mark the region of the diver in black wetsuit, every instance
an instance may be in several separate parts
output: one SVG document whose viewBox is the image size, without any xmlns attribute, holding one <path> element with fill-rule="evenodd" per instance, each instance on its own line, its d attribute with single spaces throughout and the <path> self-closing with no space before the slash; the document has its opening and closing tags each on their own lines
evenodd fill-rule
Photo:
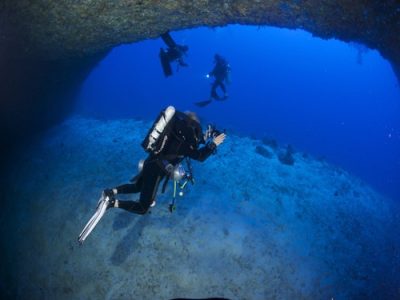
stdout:
<svg viewBox="0 0 400 300">
<path fill-rule="evenodd" d="M 161 35 L 162 40 L 164 41 L 168 48 L 165 51 L 162 47 L 160 50 L 160 54 L 159 54 L 164 74 L 167 77 L 172 75 L 171 61 L 172 62 L 177 60 L 178 66 L 185 67 L 189 65 L 184 62 L 183 58 L 186 54 L 189 48 L 185 45 L 177 45 L 168 32 Z"/>
<path fill-rule="evenodd" d="M 134 213 L 141 214 L 145 214 L 153 203 L 155 204 L 155 199 L 158 187 L 163 178 L 170 175 L 171 170 L 177 165 L 186 157 L 201 161 L 206 160 L 224 140 L 226 136 L 224 133 L 220 133 L 212 138 L 210 142 L 199 148 L 200 144 L 205 143 L 203 133 L 197 116 L 193 113 L 183 113 L 176 111 L 172 121 L 172 126 L 169 132 L 167 140 L 161 152 L 157 154 L 151 153 L 144 162 L 142 171 L 136 176 L 133 183 L 129 184 L 125 184 L 112 189 L 106 189 L 103 193 L 111 199 L 108 205 L 109 209 L 111 207 L 121 208 Z M 123 201 L 115 199 L 116 194 L 138 193 L 140 191 L 140 196 L 139 201 Z"/>
<path fill-rule="evenodd" d="M 165 178 L 163 190 L 169 178 L 174 178 L 174 195 L 173 200 L 169 207 L 171 213 L 174 209 L 175 191 L 177 182 L 184 178 L 185 182 L 180 188 L 182 189 L 188 181 L 194 182 L 188 157 L 200 161 L 206 160 L 211 154 L 215 153 L 217 147 L 224 142 L 226 135 L 216 130 L 213 126 L 209 125 L 204 135 L 203 134 L 200 123 L 196 115 L 190 112 L 186 113 L 176 111 L 174 107 L 170 106 L 162 111 L 145 138 L 141 144 L 145 151 L 151 154 L 144 162 L 139 174 L 132 179 L 132 183 L 122 185 L 112 189 L 105 189 L 102 194 L 97 204 L 96 211 L 84 227 L 78 238 L 78 242 L 82 245 L 109 208 L 120 208 L 138 214 L 144 214 L 148 211 L 149 207 L 154 205 L 157 191 L 160 181 Z M 116 194 L 140 193 L 139 201 L 122 201 L 115 198 Z M 187 159 L 189 172 L 185 172 L 180 164 L 185 158 Z M 200 144 L 206 145 L 200 148 Z"/>
<path fill-rule="evenodd" d="M 214 61 L 215 65 L 213 69 L 208 75 L 208 76 L 212 76 L 216 78 L 213 84 L 212 83 L 211 93 L 210 97 L 216 100 L 223 100 L 227 99 L 228 95 L 226 91 L 226 87 L 225 86 L 224 81 L 229 82 L 230 66 L 228 63 L 223 57 L 216 53 L 214 57 Z M 216 89 L 219 87 L 220 87 L 224 94 L 221 98 L 218 94 Z"/>
<path fill-rule="evenodd" d="M 211 90 L 210 96 L 208 100 L 197 102 L 194 104 L 200 107 L 204 107 L 210 104 L 213 99 L 221 101 L 222 100 L 227 100 L 228 96 L 226 89 L 225 82 L 229 84 L 230 79 L 229 77 L 231 68 L 229 64 L 223 57 L 215 53 L 214 60 L 215 65 L 212 71 L 205 76 L 208 78 L 212 76 L 216 79 L 215 80 L 212 85 Z M 218 95 L 217 90 L 218 86 L 222 90 L 223 96 Z"/>
</svg>

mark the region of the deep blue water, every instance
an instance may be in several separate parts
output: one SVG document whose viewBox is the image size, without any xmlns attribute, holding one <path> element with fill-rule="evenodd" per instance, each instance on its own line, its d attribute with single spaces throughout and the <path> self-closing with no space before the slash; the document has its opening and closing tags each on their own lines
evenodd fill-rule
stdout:
<svg viewBox="0 0 400 300">
<path fill-rule="evenodd" d="M 194 110 L 205 120 L 215 122 L 219 127 L 250 135 L 274 137 L 281 144 L 289 143 L 296 149 L 310 153 L 317 157 L 324 157 L 330 162 L 340 166 L 364 180 L 381 192 L 400 201 L 400 87 L 389 62 L 382 58 L 378 52 L 364 47 L 335 40 L 321 40 L 302 30 L 290 30 L 267 27 L 229 26 L 216 29 L 201 28 L 171 33 L 177 43 L 189 45 L 188 68 L 182 68 L 170 78 L 164 78 L 158 58 L 159 48 L 165 46 L 160 39 L 150 40 L 134 44 L 117 47 L 95 68 L 83 86 L 76 112 L 94 117 L 107 118 L 118 118 L 135 117 L 153 119 L 163 107 L 172 104 L 182 110 Z M 192 103 L 208 99 L 211 81 L 204 76 L 212 69 L 214 53 L 219 53 L 230 62 L 232 69 L 232 84 L 228 86 L 229 98 L 226 102 L 215 102 L 205 108 L 198 108 Z"/>
</svg>

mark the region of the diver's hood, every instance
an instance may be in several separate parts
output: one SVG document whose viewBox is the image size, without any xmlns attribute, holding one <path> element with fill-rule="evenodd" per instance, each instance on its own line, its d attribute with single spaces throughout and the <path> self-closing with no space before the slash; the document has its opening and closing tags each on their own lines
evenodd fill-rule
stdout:
<svg viewBox="0 0 400 300">
<path fill-rule="evenodd" d="M 192 119 L 185 114 L 178 111 L 175 115 L 177 123 L 177 135 L 191 145 L 196 147 L 200 144 L 205 142 L 202 130 L 200 123 L 195 120 Z"/>
<path fill-rule="evenodd" d="M 196 146 L 202 143 L 204 143 L 204 137 L 201 126 L 197 121 L 191 119 L 188 121 L 190 121 L 188 125 L 190 129 L 191 129 L 193 134 L 192 135 L 194 138 Z"/>
</svg>

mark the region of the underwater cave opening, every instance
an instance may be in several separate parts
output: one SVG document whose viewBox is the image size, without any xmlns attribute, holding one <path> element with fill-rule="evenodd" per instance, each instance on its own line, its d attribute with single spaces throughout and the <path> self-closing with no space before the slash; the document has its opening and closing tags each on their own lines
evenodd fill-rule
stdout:
<svg viewBox="0 0 400 300">
<path fill-rule="evenodd" d="M 164 78 L 158 55 L 161 47 L 165 47 L 161 39 L 149 40 L 114 48 L 106 58 L 100 62 L 83 84 L 75 113 L 90 117 L 110 119 L 131 117 L 152 120 L 161 109 L 171 104 L 182 110 L 192 110 L 197 112 L 204 122 L 211 122 L 233 133 L 273 138 L 282 144 L 291 144 L 297 150 L 309 153 L 316 157 L 324 157 L 330 162 L 340 166 L 359 177 L 393 199 L 400 199 L 400 87 L 391 66 L 378 52 L 353 43 L 347 43 L 333 39 L 325 40 L 314 37 L 306 31 L 264 27 L 232 25 L 221 28 L 198 28 L 170 33 L 177 43 L 188 45 L 187 68 L 173 69 L 174 75 L 168 78 Z M 204 108 L 195 107 L 194 102 L 208 99 L 212 80 L 204 76 L 212 69 L 214 53 L 219 53 L 227 59 L 231 66 L 231 84 L 227 86 L 229 97 L 227 101 L 215 102 Z"/>
</svg>

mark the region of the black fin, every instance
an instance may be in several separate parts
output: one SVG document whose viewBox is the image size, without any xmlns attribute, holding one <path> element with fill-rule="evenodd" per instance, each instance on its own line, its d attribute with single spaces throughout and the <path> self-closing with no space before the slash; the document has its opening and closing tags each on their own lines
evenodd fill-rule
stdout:
<svg viewBox="0 0 400 300">
<path fill-rule="evenodd" d="M 200 107 L 204 107 L 208 105 L 213 101 L 211 100 L 205 100 L 207 101 L 202 101 L 194 103 L 196 105 Z"/>
<path fill-rule="evenodd" d="M 167 53 L 162 49 L 160 51 L 160 59 L 163 71 L 165 76 L 167 77 L 172 75 L 172 70 L 168 57 Z"/>
<path fill-rule="evenodd" d="M 177 45 L 170 35 L 169 32 L 167 32 L 161 35 L 161 37 L 162 39 L 169 48 L 173 48 L 177 46 Z"/>
</svg>

